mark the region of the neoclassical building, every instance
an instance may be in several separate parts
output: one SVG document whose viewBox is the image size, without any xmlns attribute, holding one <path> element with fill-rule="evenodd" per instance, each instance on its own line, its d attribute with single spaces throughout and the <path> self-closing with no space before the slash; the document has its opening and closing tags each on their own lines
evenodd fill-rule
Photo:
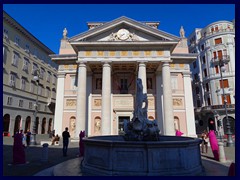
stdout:
<svg viewBox="0 0 240 180">
<path fill-rule="evenodd" d="M 180 31 L 180 37 L 167 33 L 158 29 L 159 22 L 139 22 L 123 16 L 112 21 L 104 23 L 100 22 L 88 22 L 89 30 L 68 38 L 66 28 L 64 29 L 60 47 L 59 54 L 50 55 L 53 61 L 59 65 L 58 73 L 55 118 L 54 128 L 57 134 L 61 134 L 65 127 L 69 127 L 71 137 L 78 138 L 81 130 L 85 130 L 88 136 L 101 135 L 113 135 L 120 134 L 123 129 L 123 119 L 131 120 L 133 116 L 136 87 L 136 79 L 141 77 L 143 84 L 143 91 L 148 95 L 148 118 L 152 120 L 156 119 L 162 135 L 175 135 L 175 129 L 179 129 L 187 136 L 196 137 L 194 114 L 189 63 L 193 62 L 197 56 L 188 52 L 187 40 L 185 37 L 183 27 Z"/>
<path fill-rule="evenodd" d="M 235 135 L 235 23 L 233 22 L 221 20 L 210 24 L 203 28 L 197 28 L 192 32 L 188 38 L 189 51 L 193 53 L 198 53 L 197 59 L 190 66 L 193 82 L 192 80 L 193 97 L 195 110 L 196 128 L 198 134 L 205 129 L 210 129 L 212 128 L 218 132 L 218 135 L 222 134 L 226 134 L 227 129 L 226 124 L 226 111 L 224 105 L 224 99 L 226 99 L 227 113 L 231 128 L 231 132 Z M 217 121 L 221 121 L 223 126 L 218 125 Z M 225 67 L 225 71 L 221 71 L 221 66 Z M 214 120 L 213 127 L 209 121 Z"/>
</svg>

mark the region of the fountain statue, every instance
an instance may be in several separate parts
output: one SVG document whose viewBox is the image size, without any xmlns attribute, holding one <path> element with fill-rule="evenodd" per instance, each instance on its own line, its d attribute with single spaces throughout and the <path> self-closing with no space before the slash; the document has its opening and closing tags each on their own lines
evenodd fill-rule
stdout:
<svg viewBox="0 0 240 180">
<path fill-rule="evenodd" d="M 159 129 L 156 120 L 150 121 L 147 117 L 147 109 L 148 107 L 147 94 L 143 93 L 142 79 L 137 79 L 137 86 L 135 108 L 132 120 L 129 122 L 124 120 L 124 135 L 93 136 L 83 138 L 84 148 L 84 154 L 81 166 L 82 175 L 85 176 L 194 176 L 205 175 L 204 167 L 202 165 L 200 149 L 201 140 L 196 138 L 177 136 L 173 136 L 159 135 Z"/>
<path fill-rule="evenodd" d="M 147 117 L 147 111 L 148 105 L 147 94 L 143 92 L 142 80 L 139 77 L 137 81 L 136 104 L 134 114 L 134 116 L 130 122 L 126 120 L 124 120 L 124 133 L 125 131 L 124 139 L 127 141 L 158 141 L 159 139 L 159 128 L 158 128 L 156 120 L 150 121 Z"/>
</svg>

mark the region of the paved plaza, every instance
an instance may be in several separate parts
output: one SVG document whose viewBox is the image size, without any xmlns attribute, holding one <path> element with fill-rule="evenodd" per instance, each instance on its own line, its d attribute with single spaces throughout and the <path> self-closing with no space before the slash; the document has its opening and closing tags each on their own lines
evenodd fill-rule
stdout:
<svg viewBox="0 0 240 180">
<path fill-rule="evenodd" d="M 40 145 L 31 146 L 25 149 L 26 155 L 26 159 L 27 163 L 23 165 L 12 165 L 12 153 L 13 137 L 3 137 L 3 175 L 6 176 L 68 176 L 81 176 L 80 168 L 79 167 L 82 159 L 78 157 L 79 151 L 79 143 L 74 141 L 70 142 L 68 150 L 68 156 L 63 158 L 62 153 L 62 144 L 60 140 L 60 146 L 49 146 L 48 151 L 48 161 L 46 162 L 42 161 L 42 153 L 43 147 Z M 230 164 L 235 161 L 235 147 L 224 147 L 224 150 L 227 161 L 225 163 L 221 163 L 213 159 L 213 155 L 210 146 L 208 153 L 202 153 L 202 162 L 206 172 L 206 176 L 227 176 Z M 37 142 L 44 141 L 50 141 L 48 135 L 37 135 Z"/>
</svg>

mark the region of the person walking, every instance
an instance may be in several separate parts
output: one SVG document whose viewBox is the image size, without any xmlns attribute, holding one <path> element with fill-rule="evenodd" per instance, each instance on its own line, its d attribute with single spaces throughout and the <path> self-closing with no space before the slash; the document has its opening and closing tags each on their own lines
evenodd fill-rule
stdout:
<svg viewBox="0 0 240 180">
<path fill-rule="evenodd" d="M 67 152 L 69 141 L 70 135 L 68 131 L 68 126 L 67 128 L 66 126 L 65 131 L 64 130 L 62 134 L 63 140 L 63 156 L 67 156 Z"/>
<path fill-rule="evenodd" d="M 31 146 L 30 145 L 31 133 L 29 129 L 28 129 L 26 133 L 26 139 L 27 147 Z"/>
</svg>

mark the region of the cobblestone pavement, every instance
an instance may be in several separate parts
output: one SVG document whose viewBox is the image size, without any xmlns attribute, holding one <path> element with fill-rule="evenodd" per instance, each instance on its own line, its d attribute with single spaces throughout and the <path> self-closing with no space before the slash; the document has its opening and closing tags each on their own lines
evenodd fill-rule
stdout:
<svg viewBox="0 0 240 180">
<path fill-rule="evenodd" d="M 65 163 L 64 167 L 68 166 L 69 171 L 75 171 L 74 169 L 77 163 L 79 163 L 76 157 L 78 157 L 79 148 L 78 142 L 70 142 L 68 150 L 68 156 L 63 158 L 62 153 L 62 144 L 60 140 L 60 146 L 49 146 L 48 151 L 48 162 L 41 162 L 42 156 L 42 151 L 43 147 L 41 145 L 31 146 L 25 149 L 27 163 L 24 165 L 11 165 L 12 161 L 12 153 L 13 137 L 3 137 L 3 176 L 32 176 L 37 174 L 40 176 L 51 176 L 54 170 L 53 166 L 58 168 L 55 169 L 61 169 L 62 165 L 60 164 Z M 214 160 L 212 152 L 210 146 L 207 153 L 202 153 L 202 159 L 203 165 L 206 170 L 206 176 L 227 176 L 229 166 L 233 162 L 235 162 L 235 147 L 224 147 L 225 156 L 227 161 L 225 163 L 221 163 L 215 160 Z M 37 136 L 38 143 L 42 140 L 46 141 L 46 140 L 50 141 L 47 135 L 41 135 Z M 58 171 L 61 172 L 61 170 Z"/>
<path fill-rule="evenodd" d="M 43 163 L 42 158 L 42 153 L 43 147 L 40 145 L 30 145 L 30 147 L 26 148 L 25 149 L 26 159 L 27 163 L 23 165 L 13 165 L 11 164 L 13 159 L 13 138 L 11 137 L 3 137 L 3 176 L 31 176 L 41 171 L 56 165 L 65 161 L 71 159 L 78 157 L 79 150 L 79 146 L 78 142 L 70 142 L 69 144 L 68 151 L 68 155 L 67 157 L 63 157 L 62 152 L 62 141 L 60 141 L 60 145 L 58 146 L 49 146 L 48 151 L 48 161 Z M 49 135 L 37 135 L 37 142 L 44 141 L 51 141 L 51 139 L 47 136 Z"/>
</svg>

